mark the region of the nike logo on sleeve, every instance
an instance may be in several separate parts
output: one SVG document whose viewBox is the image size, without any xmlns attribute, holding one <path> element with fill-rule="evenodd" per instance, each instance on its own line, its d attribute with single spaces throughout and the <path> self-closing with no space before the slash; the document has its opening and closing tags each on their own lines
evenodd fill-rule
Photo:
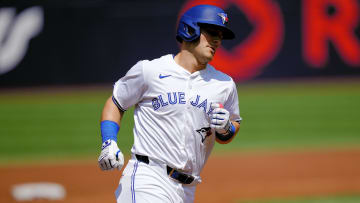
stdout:
<svg viewBox="0 0 360 203">
<path fill-rule="evenodd" d="M 159 74 L 159 78 L 162 79 L 170 76 L 172 75 L 165 75 Z"/>
</svg>

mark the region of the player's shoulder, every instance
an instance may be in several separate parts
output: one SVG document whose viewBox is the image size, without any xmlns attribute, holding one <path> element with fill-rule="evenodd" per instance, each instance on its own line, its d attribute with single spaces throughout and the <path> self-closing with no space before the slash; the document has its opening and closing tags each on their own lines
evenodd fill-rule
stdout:
<svg viewBox="0 0 360 203">
<path fill-rule="evenodd" d="M 170 53 L 169 55 L 165 55 L 158 58 L 153 59 L 149 60 L 148 59 L 139 61 L 139 65 L 141 68 L 143 76 L 144 74 L 144 79 L 157 78 L 157 75 L 163 71 L 169 69 L 171 62 L 172 55 Z"/>
<path fill-rule="evenodd" d="M 153 71 L 169 63 L 169 58 L 171 57 L 170 53 L 169 55 L 165 55 L 158 58 L 152 59 L 151 60 L 147 59 L 140 60 L 134 65 L 132 69 L 138 70 L 137 69 L 142 71 L 143 72 Z"/>
<path fill-rule="evenodd" d="M 221 71 L 216 69 L 216 68 L 209 64 L 207 66 L 208 74 L 207 74 L 210 80 L 212 80 L 217 81 L 223 83 L 227 83 L 231 84 L 234 83 L 232 77 Z"/>
<path fill-rule="evenodd" d="M 141 61 L 144 66 L 148 66 L 159 67 L 159 66 L 168 64 L 170 59 L 171 59 L 172 55 L 171 54 L 167 54 L 169 55 L 166 55 L 156 58 L 149 60 L 143 60 Z"/>
</svg>

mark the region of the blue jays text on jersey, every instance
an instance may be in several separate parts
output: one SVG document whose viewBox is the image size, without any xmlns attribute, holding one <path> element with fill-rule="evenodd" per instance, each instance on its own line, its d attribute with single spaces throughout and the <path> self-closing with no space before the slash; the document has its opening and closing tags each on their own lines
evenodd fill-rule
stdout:
<svg viewBox="0 0 360 203">
<path fill-rule="evenodd" d="M 185 93 L 186 92 L 169 92 L 165 95 L 158 95 L 156 98 L 152 99 L 152 104 L 153 108 L 155 111 L 162 107 L 168 106 L 169 105 L 182 104 L 186 104 Z M 213 109 L 209 108 L 207 112 L 208 103 L 208 99 L 204 99 L 199 95 L 197 95 L 195 100 L 190 102 L 191 105 L 197 108 L 203 109 L 203 111 L 209 115 Z"/>
</svg>

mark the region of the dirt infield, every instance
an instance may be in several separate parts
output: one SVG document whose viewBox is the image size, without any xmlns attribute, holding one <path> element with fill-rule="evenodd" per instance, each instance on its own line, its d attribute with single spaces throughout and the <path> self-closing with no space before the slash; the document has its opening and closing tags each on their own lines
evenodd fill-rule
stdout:
<svg viewBox="0 0 360 203">
<path fill-rule="evenodd" d="M 232 155 L 212 156 L 209 160 L 202 174 L 203 183 L 199 185 L 196 194 L 196 202 L 234 202 L 243 200 L 320 195 L 360 194 L 360 150 L 344 150 L 338 151 L 304 152 L 241 154 Z M 103 172 L 98 169 L 95 158 L 93 163 L 82 163 L 39 165 L 20 167 L 0 167 L 0 203 L 15 202 L 10 193 L 11 187 L 15 184 L 46 181 L 59 183 L 66 187 L 67 195 L 65 201 L 53 201 L 55 202 L 80 203 L 91 202 L 96 203 L 115 202 L 113 193 L 121 176 L 120 172 Z M 38 200 L 32 202 L 52 202 L 50 201 Z"/>
</svg>

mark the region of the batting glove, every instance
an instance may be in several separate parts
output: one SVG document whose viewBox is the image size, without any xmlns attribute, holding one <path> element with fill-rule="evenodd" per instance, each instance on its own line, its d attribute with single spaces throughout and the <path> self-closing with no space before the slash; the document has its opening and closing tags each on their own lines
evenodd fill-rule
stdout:
<svg viewBox="0 0 360 203">
<path fill-rule="evenodd" d="M 220 103 L 212 103 L 211 105 L 211 109 L 213 109 L 213 110 L 210 115 L 210 127 L 216 131 L 217 133 L 222 134 L 224 135 L 229 133 L 231 128 L 230 117 L 229 112 L 225 109 L 224 109 L 222 104 Z"/>
<path fill-rule="evenodd" d="M 114 140 L 108 139 L 102 145 L 102 150 L 100 155 L 98 159 L 99 167 L 103 170 L 112 170 L 115 168 L 119 169 L 120 171 L 124 164 L 124 157 L 122 153 L 119 149 L 116 142 Z"/>
</svg>

